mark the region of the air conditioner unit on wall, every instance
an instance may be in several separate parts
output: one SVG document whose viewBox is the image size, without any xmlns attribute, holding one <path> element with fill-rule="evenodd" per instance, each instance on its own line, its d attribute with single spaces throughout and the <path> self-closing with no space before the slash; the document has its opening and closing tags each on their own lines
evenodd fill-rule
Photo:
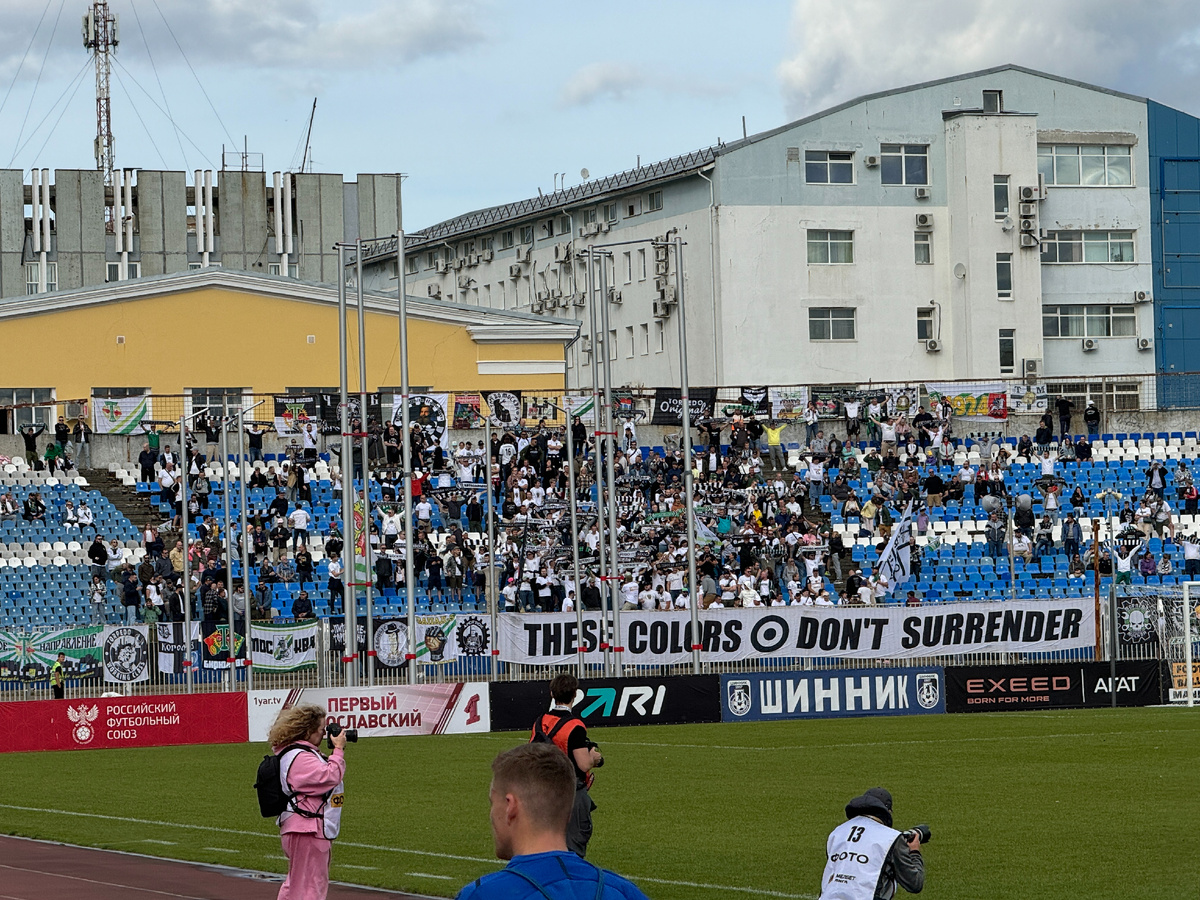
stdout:
<svg viewBox="0 0 1200 900">
<path fill-rule="evenodd" d="M 1149 292 L 1145 291 L 1135 291 L 1133 295 L 1133 299 L 1135 303 L 1141 303 L 1150 302 L 1152 298 Z"/>
<path fill-rule="evenodd" d="M 610 287 L 608 290 L 608 298 L 609 302 L 618 304 L 622 302 L 622 291 Z"/>
<path fill-rule="evenodd" d="M 444 273 L 447 271 L 448 265 L 445 260 L 438 260 L 436 263 L 436 271 L 439 273 Z"/>
<path fill-rule="evenodd" d="M 943 346 L 941 341 L 934 339 L 929 339 L 925 341 L 925 348 L 927 352 L 940 352 Z"/>
<path fill-rule="evenodd" d="M 427 296 L 435 298 L 441 296 L 441 286 L 437 284 L 427 284 Z"/>
<path fill-rule="evenodd" d="M 653 315 L 657 318 L 667 318 L 670 314 L 670 307 L 662 301 L 656 299 L 653 303 Z"/>
<path fill-rule="evenodd" d="M 1040 245 L 1039 239 L 1035 234 L 1026 232 L 1020 235 L 1020 246 L 1027 249 L 1032 248 L 1038 248 Z"/>
<path fill-rule="evenodd" d="M 522 274 L 522 270 L 520 264 L 510 264 L 509 269 L 509 273 L 510 277 L 518 277 Z"/>
<path fill-rule="evenodd" d="M 920 200 L 929 200 L 932 196 L 930 187 L 916 187 L 914 190 L 915 199 Z"/>
<path fill-rule="evenodd" d="M 586 294 L 582 292 L 576 292 L 572 297 L 572 302 L 575 307 L 584 307 L 586 303 Z"/>
<path fill-rule="evenodd" d="M 1097 339 L 1085 338 L 1082 341 L 1082 348 L 1085 352 L 1097 350 L 1099 345 Z"/>
<path fill-rule="evenodd" d="M 1153 348 L 1153 342 L 1151 338 L 1147 337 L 1142 337 L 1137 339 L 1137 348 L 1142 351 L 1149 350 Z"/>
<path fill-rule="evenodd" d="M 1039 186 L 1021 186 L 1018 190 L 1018 196 L 1021 203 L 1031 203 L 1042 199 L 1041 191 Z"/>
<path fill-rule="evenodd" d="M 1027 379 L 1034 379 L 1041 376 L 1042 368 L 1042 358 L 1027 358 L 1023 360 L 1022 372 Z"/>
<path fill-rule="evenodd" d="M 915 224 L 918 229 L 932 229 L 934 222 L 933 213 L 917 213 L 915 216 Z"/>
<path fill-rule="evenodd" d="M 1031 217 L 1036 216 L 1036 205 L 1032 203 L 1023 202 L 1019 204 L 1019 215 L 1023 217 Z"/>
<path fill-rule="evenodd" d="M 879 157 L 874 155 L 869 155 L 864 157 L 864 165 L 868 168 L 874 168 L 879 166 Z"/>
</svg>

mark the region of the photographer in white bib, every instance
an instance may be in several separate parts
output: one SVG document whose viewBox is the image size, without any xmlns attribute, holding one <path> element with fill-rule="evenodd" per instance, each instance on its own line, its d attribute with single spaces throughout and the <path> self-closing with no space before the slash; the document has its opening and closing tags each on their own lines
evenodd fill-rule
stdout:
<svg viewBox="0 0 1200 900">
<path fill-rule="evenodd" d="M 924 865 L 920 850 L 922 837 L 917 831 L 902 833 L 892 828 L 892 796 L 884 788 L 873 788 L 849 802 L 845 809 L 847 821 L 832 831 L 827 842 L 827 860 L 822 880 L 820 900 L 893 900 L 897 885 L 912 893 L 919 893 L 924 887 Z"/>
</svg>

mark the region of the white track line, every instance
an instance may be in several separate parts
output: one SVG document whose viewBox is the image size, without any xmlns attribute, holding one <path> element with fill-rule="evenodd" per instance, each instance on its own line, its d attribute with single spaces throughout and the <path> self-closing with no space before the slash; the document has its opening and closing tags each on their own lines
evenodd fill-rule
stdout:
<svg viewBox="0 0 1200 900">
<path fill-rule="evenodd" d="M 116 883 L 46 871 L 0 864 L 0 869 L 7 869 L 19 872 L 23 872 L 99 885 L 121 888 L 128 891 L 152 894 L 182 900 L 205 900 L 203 898 L 171 892 Z"/>
<path fill-rule="evenodd" d="M 1148 734 L 1184 733 L 1187 729 L 1159 729 L 1146 731 L 1085 732 L 1037 735 L 1019 735 L 892 741 L 788 745 L 723 745 L 605 740 L 604 745 L 669 748 L 741 751 L 777 751 L 852 748 L 862 748 L 904 745 L 950 744 L 1040 739 L 1063 739 L 1120 736 L 1141 737 Z"/>
<path fill-rule="evenodd" d="M 19 811 L 121 822 L 254 837 L 277 840 L 278 835 L 251 831 L 193 824 L 172 822 L 45 808 L 39 808 L 8 804 L 0 804 L 0 808 Z M 717 891 L 726 891 L 761 896 L 809 900 L 814 896 L 807 894 L 793 894 L 757 888 L 721 885 L 629 875 L 631 880 Z M 470 856 L 344 841 L 338 840 L 340 846 L 480 863 L 498 866 L 498 860 Z M 683 745 L 662 745 L 667 746 L 687 746 Z"/>
</svg>

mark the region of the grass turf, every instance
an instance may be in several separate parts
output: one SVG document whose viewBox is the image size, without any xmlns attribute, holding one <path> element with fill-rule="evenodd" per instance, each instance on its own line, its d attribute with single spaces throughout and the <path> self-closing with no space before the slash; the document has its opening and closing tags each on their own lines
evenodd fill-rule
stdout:
<svg viewBox="0 0 1200 900">
<path fill-rule="evenodd" d="M 1143 709 L 851 719 L 592 730 L 609 759 L 592 794 L 599 806 L 589 859 L 636 879 L 651 898 L 808 897 L 818 894 L 827 832 L 842 819 L 844 802 L 870 785 L 883 784 L 895 793 L 897 827 L 929 821 L 935 837 L 926 854 L 928 898 L 1145 900 L 1193 895 L 1200 833 L 1190 825 L 1199 786 L 1200 717 L 1182 709 Z M 251 784 L 263 746 L 222 746 L 0 755 L 0 832 L 271 871 L 286 870 L 273 823 L 259 817 Z M 335 879 L 450 897 L 466 882 L 494 869 L 485 795 L 492 755 L 522 740 L 519 734 L 374 739 L 350 747 L 343 833 L 333 853 Z"/>
</svg>

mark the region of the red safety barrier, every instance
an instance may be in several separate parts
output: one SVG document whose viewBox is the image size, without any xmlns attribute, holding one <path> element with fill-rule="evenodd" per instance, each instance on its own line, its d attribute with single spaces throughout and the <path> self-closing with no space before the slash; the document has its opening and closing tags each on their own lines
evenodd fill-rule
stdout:
<svg viewBox="0 0 1200 900">
<path fill-rule="evenodd" d="M 141 696 L 0 703 L 0 728 L 6 737 L 0 744 L 0 752 L 97 749 L 197 744 L 239 743 L 248 741 L 247 694 L 243 692 Z"/>
</svg>

